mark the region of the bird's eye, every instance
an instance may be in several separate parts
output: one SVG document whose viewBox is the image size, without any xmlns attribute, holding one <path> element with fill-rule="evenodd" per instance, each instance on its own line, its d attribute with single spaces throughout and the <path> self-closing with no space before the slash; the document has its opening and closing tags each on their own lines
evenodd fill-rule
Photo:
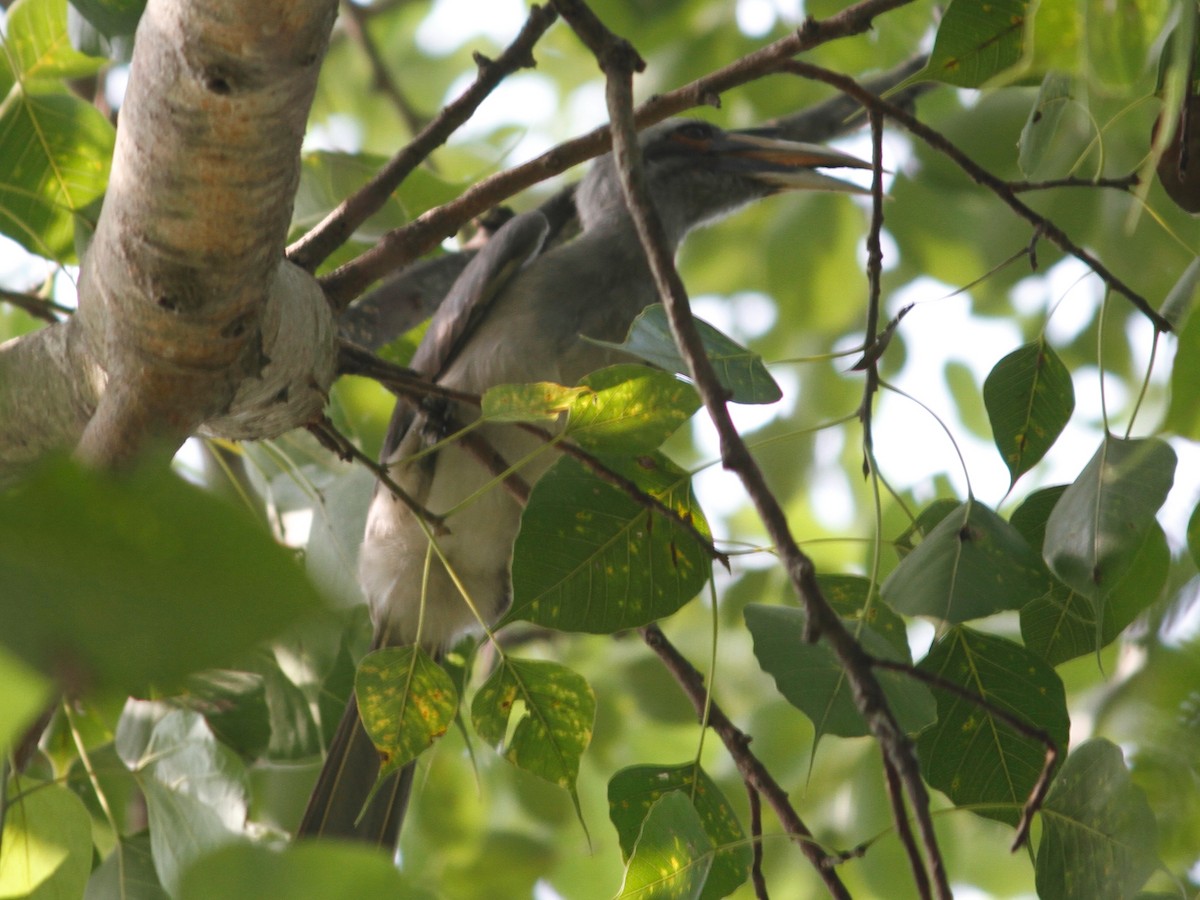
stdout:
<svg viewBox="0 0 1200 900">
<path fill-rule="evenodd" d="M 700 122 L 689 122 L 680 126 L 675 132 L 674 136 L 685 140 L 694 141 L 704 141 L 711 140 L 715 133 L 716 129 L 712 126 L 706 123 Z"/>
</svg>

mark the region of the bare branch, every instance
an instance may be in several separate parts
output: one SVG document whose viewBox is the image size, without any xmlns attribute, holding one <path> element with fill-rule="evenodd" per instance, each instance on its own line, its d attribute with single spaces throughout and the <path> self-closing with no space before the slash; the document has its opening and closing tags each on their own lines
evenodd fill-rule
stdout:
<svg viewBox="0 0 1200 900">
<path fill-rule="evenodd" d="M 49 299 L 30 293 L 21 292 L 0 288 L 0 302 L 5 302 L 22 310 L 31 316 L 50 323 L 56 323 L 60 321 L 60 317 L 73 312 L 70 308 L 57 303 Z"/>
<path fill-rule="evenodd" d="M 1125 297 L 1151 321 L 1158 332 L 1172 332 L 1172 325 L 1151 306 L 1149 302 L 1122 281 L 1089 252 L 1076 244 L 1056 225 L 1019 200 L 1009 184 L 976 163 L 941 133 L 922 123 L 906 111 L 873 94 L 850 77 L 798 60 L 789 60 L 780 63 L 780 69 L 834 86 L 852 96 L 865 106 L 887 116 L 952 160 L 977 183 L 987 188 L 1046 238 L 1066 253 L 1077 258 L 1102 279 L 1109 288 Z"/>
<path fill-rule="evenodd" d="M 750 739 L 728 717 L 716 702 L 709 703 L 703 677 L 667 638 L 657 625 L 653 624 L 638 630 L 644 641 L 659 657 L 692 704 L 698 718 L 702 722 L 707 709 L 709 727 L 720 737 L 748 788 L 762 795 L 770 805 L 786 831 L 798 845 L 822 878 L 830 894 L 836 898 L 850 898 L 850 894 L 838 876 L 835 867 L 839 858 L 829 854 L 819 845 L 790 802 L 787 793 L 750 749 Z"/>
<path fill-rule="evenodd" d="M 610 149 L 611 137 L 607 125 L 557 147 L 528 162 L 481 181 L 463 193 L 458 199 L 421 215 L 410 224 L 386 234 L 375 247 L 321 279 L 333 307 L 341 309 L 375 281 L 432 249 L 471 219 L 525 189 Z M 644 127 L 691 108 L 718 103 L 722 92 L 779 70 L 779 62 L 818 45 L 868 30 L 875 17 L 914 0 L 862 0 L 825 20 L 808 19 L 800 29 L 763 48 L 673 91 L 654 96 L 636 109 L 635 117 L 638 127 Z"/>
<path fill-rule="evenodd" d="M 343 244 L 360 225 L 383 205 L 393 192 L 414 169 L 471 117 L 479 106 L 506 76 L 521 68 L 534 67 L 532 48 L 557 17 L 552 10 L 534 5 L 527 22 L 512 44 L 494 61 L 477 54 L 479 70 L 476 80 L 464 93 L 440 112 L 412 141 L 395 156 L 361 189 L 343 202 L 307 234 L 288 248 L 288 258 L 311 272 L 334 250 Z M 324 284 L 331 303 L 338 309 L 344 308 L 377 274 L 351 293 Z M 447 232 L 438 232 L 434 243 L 454 233 L 466 221 L 485 210 L 480 209 L 457 223 Z M 385 268 L 379 275 L 421 254 L 414 254 L 399 261 L 384 261 Z M 381 247 L 387 243 L 386 238 L 379 243 Z"/>
</svg>

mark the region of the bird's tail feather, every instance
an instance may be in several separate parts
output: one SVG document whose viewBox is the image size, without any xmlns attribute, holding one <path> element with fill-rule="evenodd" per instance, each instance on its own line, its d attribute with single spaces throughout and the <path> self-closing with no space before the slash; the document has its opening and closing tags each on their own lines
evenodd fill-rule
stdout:
<svg viewBox="0 0 1200 900">
<path fill-rule="evenodd" d="M 415 761 L 388 777 L 364 811 L 363 807 L 375 784 L 379 770 L 379 753 L 362 725 L 355 698 L 352 693 L 332 741 L 326 760 L 297 831 L 297 837 L 333 836 L 368 842 L 394 852 L 407 808 L 414 775 Z"/>
</svg>

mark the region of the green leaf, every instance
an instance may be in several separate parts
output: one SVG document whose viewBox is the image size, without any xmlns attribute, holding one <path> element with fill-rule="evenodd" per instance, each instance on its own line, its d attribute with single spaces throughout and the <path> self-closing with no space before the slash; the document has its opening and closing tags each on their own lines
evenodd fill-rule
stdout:
<svg viewBox="0 0 1200 900">
<path fill-rule="evenodd" d="M 320 601 L 287 550 L 277 545 L 242 508 L 234 508 L 165 471 L 142 471 L 119 477 L 87 471 L 72 465 L 49 465 L 4 495 L 0 503 L 0 611 L 0 643 L 41 672 L 52 676 L 70 672 L 72 689 L 126 694 L 178 685 L 186 674 L 241 659 L 253 646 L 315 610 Z"/>
<path fill-rule="evenodd" d="M 570 408 L 572 399 L 579 395 L 592 393 L 585 388 L 564 386 L 551 382 L 537 382 L 522 384 L 503 384 L 488 389 L 482 396 L 481 412 L 483 418 L 496 422 L 515 422 L 554 423 Z"/>
<path fill-rule="evenodd" d="M 1018 609 L 1044 592 L 1045 582 L 1040 561 L 1017 531 L 987 507 L 973 500 L 968 500 L 942 519 L 923 541 L 904 558 L 883 584 L 882 597 L 891 607 L 904 614 L 933 616 L 953 624 L 987 616 L 1008 609 Z"/>
<path fill-rule="evenodd" d="M 574 459 L 562 457 L 537 483 L 525 511 L 515 547 L 513 569 L 514 603 L 505 620 L 522 619 L 559 630 L 607 633 L 640 626 L 673 613 L 694 597 L 709 577 L 711 562 L 703 548 L 683 527 L 641 506 L 624 492 L 587 471 Z M 658 453 L 632 459 L 604 458 L 605 464 L 692 521 L 701 534 L 708 534 L 707 525 L 692 493 L 688 475 Z"/>
<path fill-rule="evenodd" d="M 1180 436 L 1200 441 L 1200 403 L 1196 402 L 1195 385 L 1200 384 L 1200 316 L 1190 316 L 1178 335 L 1178 342 L 1170 378 L 1170 397 L 1164 427 Z"/>
<path fill-rule="evenodd" d="M 235 840 L 243 829 L 246 816 L 244 768 L 231 752 L 218 743 L 201 715 L 176 709 L 151 724 L 147 715 L 130 727 L 118 729 L 117 746 L 122 758 L 134 773 L 146 801 L 153 859 L 158 877 L 169 894 L 177 894 L 183 872 L 192 862 L 212 849 Z M 134 704 L 152 710 L 151 704 Z"/>
<path fill-rule="evenodd" d="M 91 819 L 82 801 L 65 787 L 45 785 L 11 798 L 5 813 L 3 831 L 0 835 L 0 897 L 18 897 L 36 900 L 60 900 L 82 896 L 89 874 L 92 858 Z"/>
<path fill-rule="evenodd" d="M 74 262 L 76 217 L 86 215 L 86 208 L 103 193 L 107 185 L 115 135 L 111 124 L 90 104 L 76 97 L 59 93 L 20 94 L 10 97 L 0 112 L 0 230 L 31 252 L 62 262 Z"/>
<path fill-rule="evenodd" d="M 633 852 L 644 823 L 655 802 L 668 792 L 679 792 L 689 799 L 715 852 L 701 898 L 720 898 L 732 893 L 749 875 L 753 854 L 736 814 L 716 784 L 694 761 L 674 766 L 635 766 L 618 771 L 608 784 L 609 815 L 618 833 L 623 857 L 627 862 Z"/>
<path fill-rule="evenodd" d="M 380 780 L 413 760 L 444 735 L 454 720 L 458 707 L 458 693 L 448 674 L 423 650 L 416 646 L 386 648 L 370 653 L 359 665 L 355 690 L 364 727 L 381 754 Z"/>
<path fill-rule="evenodd" d="M 1102 625 L 1097 633 L 1096 606 L 1092 600 L 1074 591 L 1045 571 L 1047 593 L 1020 609 L 1021 637 L 1027 648 L 1053 666 L 1107 646 L 1145 609 L 1156 600 L 1165 582 L 1170 564 L 1170 552 L 1163 530 L 1155 523 L 1126 574 L 1103 603 Z M 1032 493 L 1012 515 L 1011 523 L 1040 555 L 1042 549 L 1047 519 L 1066 486 L 1056 486 Z"/>
<path fill-rule="evenodd" d="M 497 668 L 477 693 L 472 704 L 472 720 L 478 734 L 512 764 L 570 792 L 578 811 L 578 801 L 575 788 L 580 759 L 591 738 L 595 714 L 595 699 L 591 688 L 581 676 L 567 668 L 552 662 L 505 658 L 499 661 Z"/>
<path fill-rule="evenodd" d="M 1046 756 L 1043 743 L 1021 735 L 987 709 L 958 696 L 935 688 L 938 724 L 917 738 L 918 754 L 926 781 L 946 794 L 957 805 L 971 808 L 976 814 L 1016 825 L 1021 808 L 1037 781 Z M 958 626 L 939 639 L 918 667 L 976 694 L 997 707 L 1050 734 L 1062 752 L 1069 740 L 1069 720 L 1063 683 L 1051 667 L 1015 642 Z"/>
<path fill-rule="evenodd" d="M 745 620 L 754 642 L 754 651 L 761 667 L 774 678 L 780 693 L 813 722 L 818 739 L 827 733 L 845 737 L 864 736 L 870 732 L 857 707 L 843 667 L 825 643 L 812 644 L 804 641 L 805 613 L 797 608 L 751 604 L 744 609 Z M 897 672 L 879 670 L 877 675 L 894 714 L 906 732 L 914 733 L 934 722 L 935 708 L 933 697 L 925 686 Z M 872 627 L 847 621 L 847 627 L 855 632 L 866 651 L 881 658 L 907 663 L 911 661 L 907 646 L 899 648 Z"/>
<path fill-rule="evenodd" d="M 699 900 L 713 860 L 713 850 L 699 815 L 686 795 L 672 790 L 655 802 L 645 820 L 639 837 L 627 864 L 624 881 L 618 898 L 665 898 L 669 900 Z"/>
<path fill-rule="evenodd" d="M 0 683 L 5 687 L 0 692 L 0 758 L 7 757 L 7 751 L 21 736 L 51 699 L 52 688 L 49 682 L 4 649 L 0 647 Z"/>
<path fill-rule="evenodd" d="M 92 25 L 106 37 L 132 36 L 146 5 L 146 0 L 71 0 L 71 5 Z"/>
<path fill-rule="evenodd" d="M 271 731 L 263 678 L 255 673 L 229 670 L 209 670 L 188 678 L 188 694 L 181 700 L 185 706 L 203 715 L 214 735 L 223 743 L 247 759 L 258 758 L 268 747 Z"/>
<path fill-rule="evenodd" d="M 1191 262 L 1169 292 L 1160 309 L 1161 314 L 1177 331 L 1185 325 L 1195 304 L 1196 289 L 1200 282 L 1200 257 Z"/>
<path fill-rule="evenodd" d="M 1044 900 L 1121 900 L 1134 894 L 1157 865 L 1155 850 L 1157 829 L 1155 819 L 1142 791 L 1133 784 L 1119 748 L 1103 739 L 1093 739 L 1076 748 L 1066 761 L 1051 788 L 1042 811 L 1043 831 L 1037 854 L 1036 881 L 1038 896 Z"/>
<path fill-rule="evenodd" d="M 1150 530 L 1156 514 L 1172 484 L 1176 462 L 1175 451 L 1159 439 L 1122 439 L 1107 434 L 1099 449 L 1072 485 L 1064 492 L 1047 520 L 1043 555 L 1052 572 L 1071 588 L 1098 603 L 1112 591 L 1128 570 Z"/>
<path fill-rule="evenodd" d="M 1147 68 L 1150 44 L 1159 36 L 1167 10 L 1166 6 L 1154 0 L 1087 0 L 1082 13 L 1086 20 L 1087 51 L 1090 74 L 1104 84 L 1114 88 L 1129 88 Z"/>
<path fill-rule="evenodd" d="M 671 373 L 636 365 L 623 365 L 606 368 L 589 375 L 580 383 L 593 391 L 571 398 L 565 434 L 593 452 L 636 454 L 655 450 L 700 408 L 701 401 L 695 390 Z"/>
<path fill-rule="evenodd" d="M 222 848 L 201 858 L 185 872 L 179 900 L 261 900 L 265 898 L 286 898 L 290 900 L 358 900 L 369 897 L 401 897 L 416 900 L 432 900 L 433 895 L 417 887 L 375 848 L 335 842 L 306 842 L 277 849 L 265 846 L 240 845 Z"/>
<path fill-rule="evenodd" d="M 1070 372 L 1043 338 L 1017 349 L 996 364 L 985 381 L 983 394 L 997 448 L 1010 472 L 1010 484 L 1040 461 L 1061 433 L 1074 410 L 1074 395 Z"/>
<path fill-rule="evenodd" d="M 109 855 L 91 874 L 83 900 L 111 900 L 116 897 L 122 900 L 168 900 L 168 896 L 162 887 L 154 867 L 149 836 L 145 832 L 129 837 L 122 837 Z"/>
<path fill-rule="evenodd" d="M 484 418 L 500 422 L 553 423 L 564 413 L 568 416 L 564 433 L 589 450 L 635 454 L 654 450 L 699 408 L 700 400 L 694 389 L 670 373 L 640 365 L 625 364 L 599 370 L 584 379 L 579 387 L 570 388 L 546 382 L 520 385 L 502 385 L 488 390 L 483 397 L 482 410 Z"/>
<path fill-rule="evenodd" d="M 1200 568 L 1200 503 L 1198 503 L 1190 516 L 1186 532 L 1188 549 L 1192 559 L 1196 566 Z"/>
<path fill-rule="evenodd" d="M 1028 0 L 953 0 L 942 18 L 928 63 L 918 77 L 929 78 L 962 87 L 978 87 L 1018 63 L 1023 53 L 1025 20 L 1028 10 Z"/>
<path fill-rule="evenodd" d="M 67 0 L 21 0 L 12 6 L 7 15 L 5 41 L 8 60 L 14 65 L 23 82 L 69 78 L 79 78 L 94 74 L 106 64 L 106 60 L 83 55 L 72 48 L 67 29 Z"/>
<path fill-rule="evenodd" d="M 1046 158 L 1049 149 L 1057 133 L 1063 114 L 1073 101 L 1072 92 L 1072 78 L 1061 72 L 1051 71 L 1046 74 L 1022 131 L 1018 143 L 1019 148 L 1018 163 L 1023 174 L 1030 178 L 1037 171 Z"/>
<path fill-rule="evenodd" d="M 701 320 L 695 321 L 706 352 L 723 387 L 730 390 L 733 402 L 752 404 L 771 404 L 782 398 L 782 391 L 767 370 L 760 356 L 745 348 Z M 659 303 L 646 308 L 633 322 L 624 342 L 620 344 L 587 339 L 593 343 L 622 350 L 671 372 L 687 376 L 689 372 L 676 347 L 664 307 Z"/>
</svg>

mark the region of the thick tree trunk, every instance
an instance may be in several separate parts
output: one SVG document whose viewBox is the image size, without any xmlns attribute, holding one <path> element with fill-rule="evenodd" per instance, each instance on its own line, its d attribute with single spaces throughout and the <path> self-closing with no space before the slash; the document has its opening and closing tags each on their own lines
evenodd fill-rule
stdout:
<svg viewBox="0 0 1200 900">
<path fill-rule="evenodd" d="M 266 437 L 307 422 L 319 411 L 334 374 L 334 326 L 320 289 L 309 275 L 282 260 L 299 170 L 300 144 L 337 5 L 336 0 L 150 0 L 138 30 L 127 94 L 121 112 L 111 178 L 95 237 L 84 259 L 79 288 L 79 310 L 70 320 L 0 346 L 0 475 L 55 449 L 71 449 L 98 465 L 118 464 L 139 454 L 152 442 L 171 452 L 199 428 L 233 437 Z"/>
</svg>

